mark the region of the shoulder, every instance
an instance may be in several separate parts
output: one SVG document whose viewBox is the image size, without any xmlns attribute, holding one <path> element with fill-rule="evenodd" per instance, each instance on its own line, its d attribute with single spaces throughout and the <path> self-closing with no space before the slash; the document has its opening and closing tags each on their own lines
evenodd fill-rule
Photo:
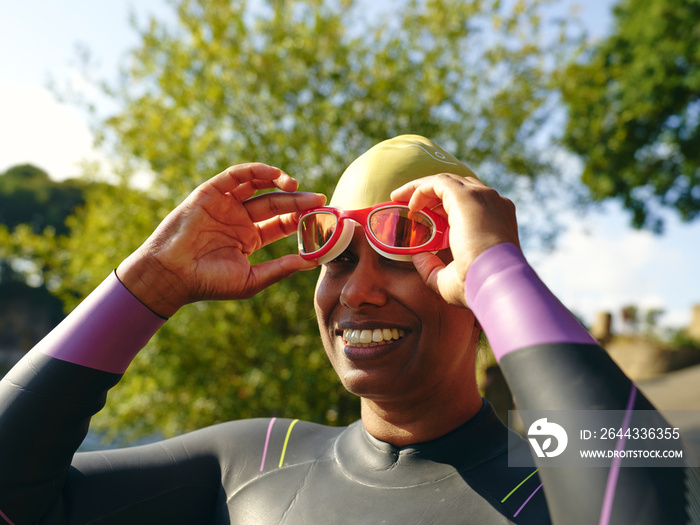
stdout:
<svg viewBox="0 0 700 525">
<path fill-rule="evenodd" d="M 344 431 L 346 427 L 331 427 L 315 423 L 294 419 L 272 417 L 230 421 L 195 431 L 180 437 L 190 444 L 201 444 L 221 457 L 235 457 L 258 461 L 262 467 L 272 463 L 279 464 L 286 460 L 305 461 L 317 459 L 324 455 L 329 454 L 336 439 Z"/>
</svg>

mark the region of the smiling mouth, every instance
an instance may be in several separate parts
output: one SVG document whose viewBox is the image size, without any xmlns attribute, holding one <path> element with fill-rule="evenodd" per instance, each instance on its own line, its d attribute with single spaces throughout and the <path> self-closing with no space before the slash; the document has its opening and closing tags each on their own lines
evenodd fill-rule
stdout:
<svg viewBox="0 0 700 525">
<path fill-rule="evenodd" d="M 385 328 L 383 329 L 375 329 L 371 330 L 365 329 L 343 329 L 342 338 L 347 345 L 361 348 L 379 346 L 389 344 L 406 336 L 405 330 L 394 328 Z"/>
</svg>

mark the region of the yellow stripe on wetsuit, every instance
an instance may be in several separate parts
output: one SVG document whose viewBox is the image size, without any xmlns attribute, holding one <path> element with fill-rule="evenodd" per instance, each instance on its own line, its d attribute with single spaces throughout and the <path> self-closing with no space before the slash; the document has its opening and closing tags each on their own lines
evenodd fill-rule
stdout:
<svg viewBox="0 0 700 525">
<path fill-rule="evenodd" d="M 295 424 L 299 421 L 298 419 L 294 419 L 291 423 L 288 429 L 285 439 L 279 464 L 280 469 L 282 467 L 287 447 L 290 435 Z"/>
</svg>

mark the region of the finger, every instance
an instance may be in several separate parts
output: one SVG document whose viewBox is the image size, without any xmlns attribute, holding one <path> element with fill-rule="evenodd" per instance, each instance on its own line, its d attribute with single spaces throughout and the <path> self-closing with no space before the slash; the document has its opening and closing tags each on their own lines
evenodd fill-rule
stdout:
<svg viewBox="0 0 700 525">
<path fill-rule="evenodd" d="M 434 207 L 437 203 L 442 201 L 444 190 L 441 180 L 445 177 L 441 174 L 417 179 L 408 183 L 394 191 L 391 195 L 392 200 L 407 201 L 410 209 L 414 211 L 427 207 Z"/>
<path fill-rule="evenodd" d="M 233 193 L 240 185 L 250 181 L 273 181 L 281 177 L 284 179 L 282 183 L 285 187 L 293 184 L 293 179 L 278 168 L 261 163 L 249 163 L 231 166 L 211 179 L 209 183 L 221 193 Z"/>
<path fill-rule="evenodd" d="M 294 213 L 287 214 L 276 216 L 264 221 L 255 224 L 262 245 L 265 246 L 296 232 L 298 224 L 298 214 Z"/>
<path fill-rule="evenodd" d="M 302 270 L 310 270 L 316 268 L 319 264 L 315 261 L 306 261 L 297 254 L 292 254 L 258 264 L 251 267 L 248 279 L 245 287 L 244 298 L 249 298 L 253 296 L 271 285 Z"/>
<path fill-rule="evenodd" d="M 286 192 L 292 192 L 297 191 L 299 185 L 298 181 L 286 173 L 283 170 L 279 178 L 273 180 L 273 185 Z"/>
<path fill-rule="evenodd" d="M 261 222 L 276 216 L 307 210 L 316 207 L 324 206 L 326 199 L 325 195 L 316 193 L 304 192 L 294 192 L 292 193 L 269 193 L 248 199 L 243 203 L 251 220 L 255 222 Z"/>
<path fill-rule="evenodd" d="M 495 191 L 477 179 L 472 177 L 465 177 L 449 174 L 442 174 L 427 178 L 418 186 L 414 189 L 408 205 L 410 209 L 415 210 L 430 206 L 437 198 L 442 204 L 449 219 L 450 207 L 456 203 L 458 199 L 457 195 L 470 195 L 474 196 L 481 195 L 485 191 L 491 192 L 497 195 Z"/>
<path fill-rule="evenodd" d="M 280 189 L 286 192 L 295 192 L 299 185 L 298 181 L 283 171 L 279 178 L 271 180 L 264 180 L 256 179 L 243 183 L 237 188 L 231 192 L 238 201 L 242 202 L 252 197 L 258 190 L 275 188 Z"/>
<path fill-rule="evenodd" d="M 413 180 L 407 183 L 391 192 L 390 197 L 392 201 L 408 202 L 411 198 L 417 187 L 421 185 L 425 181 L 425 177 Z"/>
<path fill-rule="evenodd" d="M 436 201 L 434 204 L 432 203 L 426 207 L 430 209 L 430 210 L 443 217 L 446 218 L 448 217 L 447 213 L 444 207 L 444 205 L 442 201 Z"/>
<path fill-rule="evenodd" d="M 442 202 L 445 207 L 443 199 L 445 193 L 442 185 L 433 181 L 429 182 L 425 182 L 414 189 L 408 203 L 409 209 L 416 211 L 435 203 L 435 201 Z"/>
<path fill-rule="evenodd" d="M 414 264 L 419 274 L 427 286 L 439 294 L 438 281 L 438 276 L 439 272 L 444 270 L 446 266 L 442 260 L 437 255 L 430 253 L 421 253 L 413 255 L 412 259 Z"/>
<path fill-rule="evenodd" d="M 415 210 L 427 207 L 435 207 L 436 203 L 443 200 L 446 193 L 450 190 L 457 190 L 466 186 L 473 186 L 487 188 L 485 184 L 479 180 L 473 177 L 466 177 L 445 173 L 424 177 L 411 181 L 396 189 L 391 195 L 392 200 L 408 201 L 410 209 Z"/>
<path fill-rule="evenodd" d="M 259 190 L 270 189 L 277 189 L 278 187 L 276 183 L 279 179 L 273 180 L 260 180 L 257 179 L 240 184 L 235 190 L 230 192 L 240 203 L 254 196 Z M 298 186 L 295 180 L 293 186 Z"/>
</svg>

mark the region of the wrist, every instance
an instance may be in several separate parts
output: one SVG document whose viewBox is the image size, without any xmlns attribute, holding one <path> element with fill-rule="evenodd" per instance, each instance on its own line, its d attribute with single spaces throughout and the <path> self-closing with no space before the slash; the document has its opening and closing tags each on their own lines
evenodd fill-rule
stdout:
<svg viewBox="0 0 700 525">
<path fill-rule="evenodd" d="M 145 306 L 157 315 L 166 319 L 173 316 L 186 302 L 184 295 L 180 290 L 184 288 L 180 280 L 166 270 L 153 258 L 142 254 L 137 250 L 121 263 L 116 271 L 116 276 L 128 291 Z"/>
</svg>

